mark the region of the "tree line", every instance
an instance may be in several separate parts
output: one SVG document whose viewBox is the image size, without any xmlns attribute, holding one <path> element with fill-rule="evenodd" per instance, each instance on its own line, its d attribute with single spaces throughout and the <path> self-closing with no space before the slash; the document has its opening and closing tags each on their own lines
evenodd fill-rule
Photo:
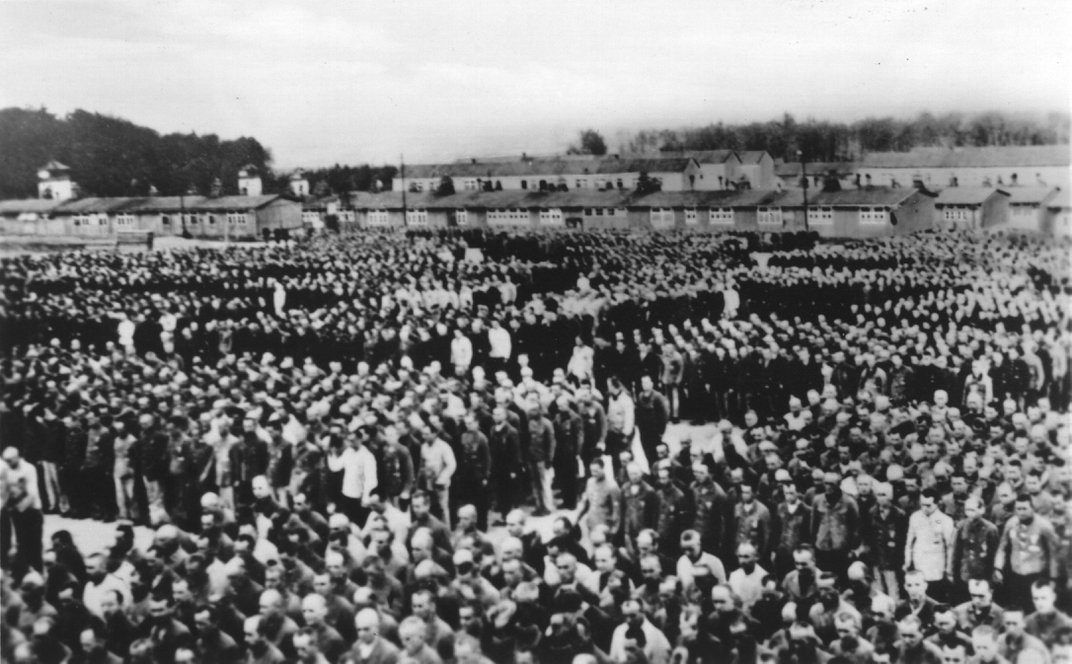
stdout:
<svg viewBox="0 0 1072 664">
<path fill-rule="evenodd" d="M 305 177 L 310 182 L 312 196 L 318 197 L 334 194 L 342 195 L 354 191 L 370 191 L 391 190 L 392 180 L 398 172 L 398 168 L 392 165 L 376 166 L 366 164 L 355 166 L 336 164 L 330 167 L 303 170 Z M 284 189 L 289 174 L 280 174 L 279 191 Z"/>
<path fill-rule="evenodd" d="M 53 159 L 70 167 L 72 178 L 86 196 L 145 196 L 153 192 L 160 195 L 209 194 L 218 178 L 221 194 L 238 193 L 237 174 L 242 167 L 252 165 L 261 174 L 265 193 L 286 193 L 289 173 L 277 173 L 271 169 L 271 151 L 251 136 L 225 140 L 214 134 L 164 134 L 124 119 L 78 109 L 61 118 L 45 109 L 0 108 L 0 198 L 31 198 L 37 196 L 37 170 Z M 374 190 L 379 182 L 390 188 L 394 167 L 354 166 L 335 166 L 306 172 L 319 193 L 341 193 L 354 190 Z"/>
<path fill-rule="evenodd" d="M 677 129 L 649 129 L 621 136 L 620 147 L 624 153 L 647 153 L 682 150 L 765 150 L 775 157 L 796 162 L 798 149 L 810 161 L 846 161 L 856 159 L 868 152 L 907 151 L 917 147 L 946 147 L 1069 144 L 1070 115 L 1056 112 L 1041 116 L 995 112 L 975 114 L 951 113 L 939 115 L 924 112 L 913 118 L 869 117 L 849 124 L 810 119 L 800 123 L 788 113 L 778 120 L 740 124 L 713 123 L 706 126 Z"/>
</svg>

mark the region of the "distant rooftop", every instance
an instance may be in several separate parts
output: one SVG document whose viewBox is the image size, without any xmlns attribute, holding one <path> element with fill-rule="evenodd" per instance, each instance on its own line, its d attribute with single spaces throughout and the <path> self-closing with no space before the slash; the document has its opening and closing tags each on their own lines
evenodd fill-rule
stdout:
<svg viewBox="0 0 1072 664">
<path fill-rule="evenodd" d="M 865 154 L 859 165 L 863 168 L 940 168 L 963 167 L 1021 167 L 1070 166 L 1070 145 L 1041 145 L 1032 146 L 959 147 L 955 148 L 933 147 L 916 148 L 907 152 L 873 152 Z"/>
</svg>

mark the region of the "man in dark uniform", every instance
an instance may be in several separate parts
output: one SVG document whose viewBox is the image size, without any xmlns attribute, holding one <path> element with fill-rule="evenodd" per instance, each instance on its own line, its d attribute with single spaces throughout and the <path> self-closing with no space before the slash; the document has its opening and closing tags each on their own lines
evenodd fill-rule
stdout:
<svg viewBox="0 0 1072 664">
<path fill-rule="evenodd" d="M 472 413 L 465 416 L 465 430 L 461 436 L 461 446 L 459 462 L 454 481 L 454 502 L 459 505 L 472 504 L 477 510 L 477 528 L 484 531 L 487 526 L 489 475 L 492 463 L 488 440 L 480 430 L 478 420 Z"/>
<path fill-rule="evenodd" d="M 955 600 L 962 601 L 967 599 L 969 581 L 973 579 L 991 579 L 994 574 L 994 559 L 997 551 L 1000 533 L 996 525 L 984 518 L 984 510 L 979 498 L 971 496 L 964 503 L 965 520 L 958 529 L 954 541 L 953 564 L 953 595 Z"/>
</svg>

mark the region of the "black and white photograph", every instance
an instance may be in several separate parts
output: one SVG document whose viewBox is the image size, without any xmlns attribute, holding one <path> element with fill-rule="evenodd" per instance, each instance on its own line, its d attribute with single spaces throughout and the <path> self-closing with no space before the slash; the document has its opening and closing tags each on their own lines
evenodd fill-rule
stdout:
<svg viewBox="0 0 1072 664">
<path fill-rule="evenodd" d="M 0 0 L 0 664 L 1072 664 L 1072 2 L 909 0 L 588 1 Z"/>
</svg>

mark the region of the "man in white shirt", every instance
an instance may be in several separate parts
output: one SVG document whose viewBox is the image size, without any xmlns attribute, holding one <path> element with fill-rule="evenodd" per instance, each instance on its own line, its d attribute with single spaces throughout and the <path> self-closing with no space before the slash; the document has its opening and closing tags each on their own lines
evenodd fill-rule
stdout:
<svg viewBox="0 0 1072 664">
<path fill-rule="evenodd" d="M 473 348 L 472 343 L 469 338 L 465 335 L 461 329 L 454 330 L 454 337 L 451 343 L 451 362 L 455 368 L 457 375 L 461 376 L 468 372 L 473 359 Z"/>
<path fill-rule="evenodd" d="M 492 321 L 490 329 L 488 330 L 489 350 L 489 370 L 493 373 L 497 371 L 505 369 L 512 353 L 512 340 L 508 331 L 501 324 L 497 319 Z"/>
<path fill-rule="evenodd" d="M 378 485 L 376 462 L 375 458 L 363 444 L 356 434 L 350 433 L 347 438 L 347 444 L 341 452 L 337 450 L 329 451 L 327 461 L 329 469 L 334 472 L 343 471 L 340 511 L 348 516 L 353 523 L 364 523 L 367 517 L 370 494 Z"/>
<path fill-rule="evenodd" d="M 17 545 L 17 554 L 22 562 L 38 570 L 42 571 L 43 519 L 41 500 L 38 489 L 38 479 L 36 467 L 22 459 L 17 449 L 8 446 L 2 453 L 4 463 L 0 471 L 0 547 L 5 568 L 8 562 L 7 555 L 11 545 L 10 538 L 13 530 Z"/>
<path fill-rule="evenodd" d="M 575 343 L 571 357 L 567 365 L 567 372 L 572 376 L 582 382 L 592 380 L 594 368 L 594 350 L 584 342 L 582 338 L 579 336 L 575 339 Z"/>
<path fill-rule="evenodd" d="M 608 388 L 611 395 L 608 400 L 607 415 L 608 430 L 606 437 L 606 449 L 605 453 L 610 455 L 615 466 L 615 473 L 619 470 L 619 456 L 622 451 L 630 450 L 635 429 L 635 409 L 634 402 L 622 383 L 618 378 L 614 377 L 609 380 Z"/>
<path fill-rule="evenodd" d="M 676 574 L 686 594 L 690 591 L 698 574 L 707 573 L 714 577 L 718 584 L 726 583 L 725 567 L 721 561 L 711 553 L 703 551 L 700 534 L 694 530 L 688 530 L 681 534 L 680 542 L 682 553 L 676 564 Z"/>
<path fill-rule="evenodd" d="M 624 602 L 621 609 L 624 622 L 613 631 L 609 654 L 610 659 L 615 662 L 635 661 L 634 657 L 629 657 L 629 649 L 635 648 L 644 654 L 646 661 L 652 664 L 666 664 L 670 660 L 671 646 L 667 637 L 643 615 L 639 601 L 629 600 Z M 642 634 L 642 639 L 637 638 L 638 634 Z"/>
<path fill-rule="evenodd" d="M 424 488 L 434 495 L 442 515 L 442 519 L 449 529 L 450 525 L 449 491 L 452 477 L 457 467 L 456 457 L 452 449 L 436 431 L 429 431 L 424 434 L 425 440 L 421 447 L 422 464 Z"/>
<path fill-rule="evenodd" d="M 910 516 L 906 538 L 904 571 L 919 570 L 932 589 L 932 596 L 940 600 L 944 600 L 946 587 L 952 576 L 952 565 L 956 531 L 953 519 L 941 512 L 937 505 L 938 495 L 934 489 L 925 489 L 920 498 L 920 509 Z"/>
<path fill-rule="evenodd" d="M 737 555 L 739 567 L 729 574 L 728 585 L 740 599 L 745 610 L 749 610 L 754 603 L 762 597 L 763 587 L 762 580 L 769 574 L 764 568 L 757 564 L 757 552 L 755 546 L 749 543 L 743 543 L 737 547 Z"/>
</svg>

